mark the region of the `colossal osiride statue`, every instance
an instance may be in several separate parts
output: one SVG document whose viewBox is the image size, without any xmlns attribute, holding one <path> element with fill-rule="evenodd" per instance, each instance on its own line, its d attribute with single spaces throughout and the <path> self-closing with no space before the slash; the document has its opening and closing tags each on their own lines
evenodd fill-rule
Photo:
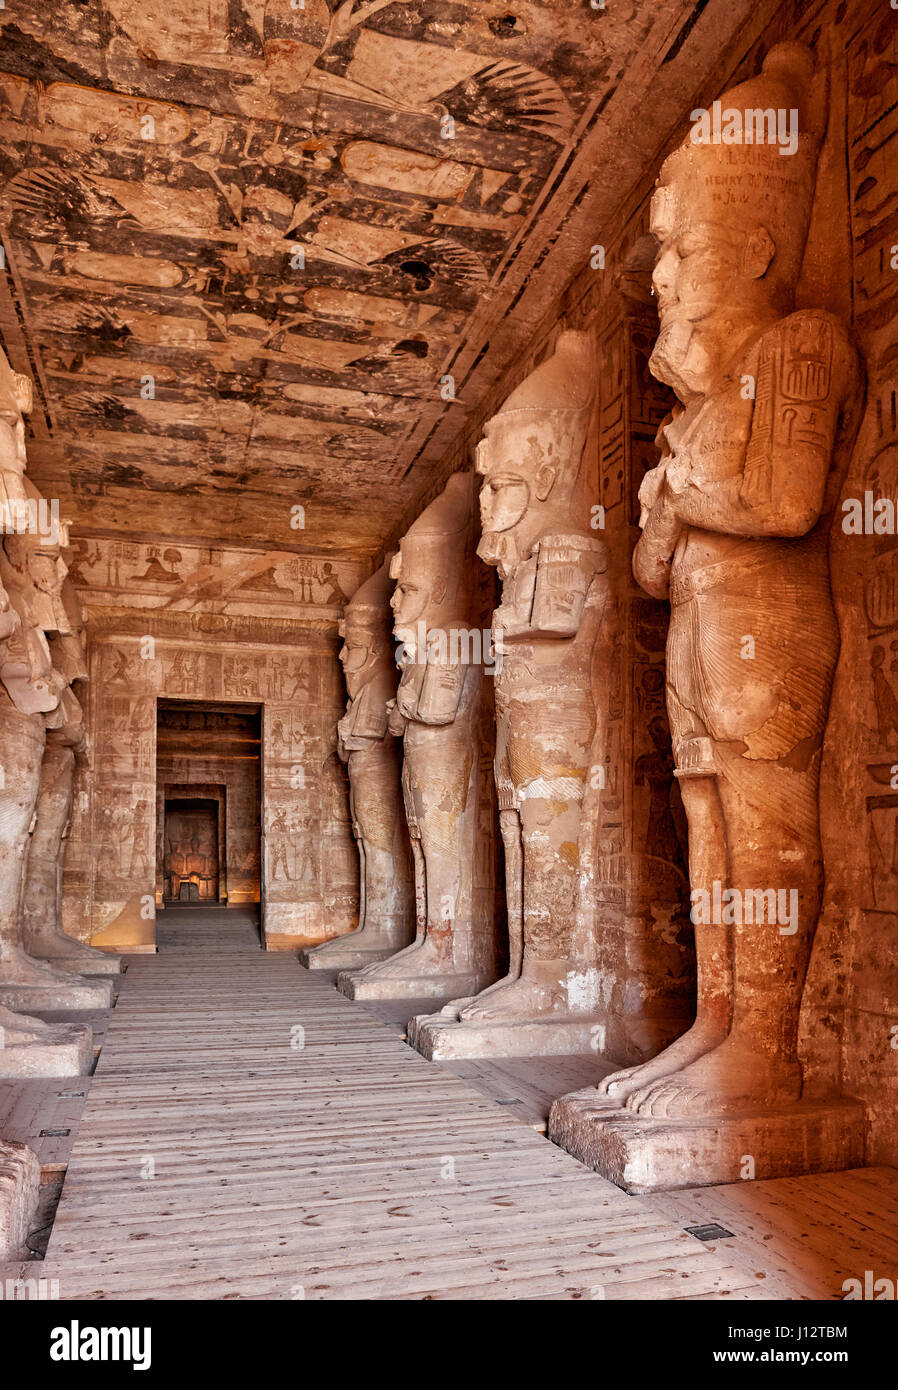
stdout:
<svg viewBox="0 0 898 1390">
<path fill-rule="evenodd" d="M 410 943 L 414 933 L 414 898 L 409 841 L 402 807 L 400 746 L 396 735 L 388 729 L 389 713 L 395 700 L 398 677 L 392 628 L 390 563 L 393 555 L 362 585 L 346 605 L 340 627 L 343 644 L 340 653 L 349 697 L 346 712 L 338 724 L 338 755 L 347 764 L 353 829 L 360 857 L 360 909 L 358 930 L 299 953 L 301 962 L 310 968 L 348 969 L 385 959 Z"/>
<path fill-rule="evenodd" d="M 591 334 L 562 332 L 552 355 L 528 376 L 487 424 L 477 452 L 482 529 L 478 555 L 500 571 L 503 601 L 494 613 L 497 744 L 495 773 L 505 854 L 510 973 L 475 998 L 457 1000 L 433 1016 L 420 1016 L 409 1024 L 409 1041 L 429 1057 L 501 1056 L 588 1052 L 596 1035 L 599 980 L 592 949 L 595 924 L 589 907 L 588 850 L 582 842 L 595 828 L 582 809 L 593 763 L 596 721 L 594 656 L 607 596 L 605 548 L 590 525 L 594 500 L 582 462 L 595 391 L 595 367 Z"/>
<path fill-rule="evenodd" d="M 0 584 L 7 597 L 3 651 L 0 660 L 0 928 L 0 1003 L 12 1009 L 90 1009 L 110 1007 L 114 999 L 112 982 L 65 973 L 28 955 L 23 944 L 21 918 L 30 835 L 34 827 L 48 717 L 58 719 L 66 679 L 53 665 L 46 634 L 68 634 L 71 626 L 62 601 L 61 586 L 67 570 L 60 554 L 58 534 L 35 534 L 27 515 L 5 513 L 4 536 L 0 545 Z M 20 474 L 18 450 L 25 437 L 18 434 L 24 392 L 17 397 L 17 382 L 4 360 L 6 384 L 2 392 L 8 412 L 2 438 L 1 471 L 9 458 L 11 472 Z"/>
<path fill-rule="evenodd" d="M 28 534 L 6 536 L 0 548 L 0 579 L 19 621 L 16 630 L 8 639 L 0 670 L 0 766 L 4 772 L 0 793 L 0 860 L 4 864 L 0 892 L 0 1002 L 14 1009 L 91 1009 L 112 1007 L 113 982 L 63 972 L 28 955 L 23 942 L 22 913 L 30 836 L 34 828 L 48 718 L 59 719 L 60 703 L 66 687 L 64 677 L 53 666 L 44 623 L 66 623 L 58 589 L 51 605 L 34 582 L 41 551 L 48 548 L 41 538 Z M 64 573 L 65 568 L 56 546 L 56 558 Z"/>
<path fill-rule="evenodd" d="M 88 679 L 83 636 L 85 617 L 70 578 L 64 577 L 59 594 L 64 612 L 60 626 L 50 632 L 48 642 L 54 669 L 66 681 L 56 710 L 46 715 L 47 739 L 42 762 L 35 824 L 28 853 L 22 920 L 23 943 L 29 954 L 69 971 L 98 975 L 121 973 L 121 959 L 73 939 L 64 932 L 62 924 L 62 878 L 64 857 L 73 804 L 73 783 L 77 756 L 85 752 L 85 735 L 82 709 L 72 684 Z M 45 583 L 48 599 L 52 599 L 53 586 Z"/>
<path fill-rule="evenodd" d="M 402 786 L 415 868 L 416 932 L 413 943 L 391 958 L 338 976 L 338 987 L 351 998 L 439 998 L 443 1002 L 460 993 L 474 993 L 493 979 L 495 947 L 492 916 L 475 903 L 473 880 L 477 766 L 476 731 L 483 676 L 481 634 L 473 629 L 474 474 L 456 473 L 404 536 L 390 572 L 397 581 L 392 603 L 395 635 L 401 645 L 401 676 L 389 727 L 403 735 L 404 755 Z"/>
<path fill-rule="evenodd" d="M 662 457 L 640 488 L 642 534 L 634 556 L 634 576 L 651 595 L 670 598 L 667 697 L 675 763 L 688 820 L 690 888 L 698 963 L 697 1017 L 689 1031 L 651 1061 L 606 1077 L 597 1089 L 555 1102 L 550 1137 L 633 1190 L 723 1182 L 860 1163 L 864 1113 L 854 1101 L 803 1102 L 798 1043 L 799 1009 L 821 901 L 822 873 L 818 791 L 822 745 L 839 643 L 828 570 L 828 531 L 854 439 L 862 393 L 858 356 L 843 324 L 829 312 L 795 306 L 813 199 L 819 136 L 812 54 L 800 45 L 783 44 L 770 51 L 761 74 L 720 98 L 725 121 L 744 130 L 760 110 L 788 114 L 798 124 L 791 152 L 773 131 L 749 144 L 689 138 L 665 163 L 651 204 L 651 226 L 660 246 L 653 275 L 661 329 L 650 363 L 652 373 L 675 388 L 680 404 L 658 433 Z"/>
<path fill-rule="evenodd" d="M 58 681 L 52 680 L 52 666 L 43 636 L 24 624 L 5 582 L 11 567 L 7 565 L 4 542 L 0 542 L 0 793 L 0 981 L 17 981 L 24 975 L 49 987 L 53 1003 L 37 1007 L 70 1007 L 68 993 L 60 1004 L 58 991 L 67 989 L 70 978 L 27 958 L 20 944 L 19 915 L 28 837 L 37 792 L 44 725 L 42 710 L 52 710 L 57 702 Z M 11 1012 L 0 993 L 0 1077 L 76 1076 L 88 1073 L 93 1059 L 91 1028 L 84 1026 L 54 1026 Z M 24 501 L 25 436 L 23 414 L 31 408 L 31 387 L 27 377 L 12 372 L 4 355 L 0 351 L 0 499 L 5 529 L 16 519 L 7 504 Z M 6 543 L 14 543 L 17 537 L 7 536 Z"/>
</svg>

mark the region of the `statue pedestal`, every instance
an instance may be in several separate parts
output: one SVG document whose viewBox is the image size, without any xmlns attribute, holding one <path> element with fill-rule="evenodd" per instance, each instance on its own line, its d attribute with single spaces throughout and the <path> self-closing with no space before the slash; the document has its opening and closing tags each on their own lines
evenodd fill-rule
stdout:
<svg viewBox="0 0 898 1390">
<path fill-rule="evenodd" d="M 409 1021 L 407 1042 L 426 1058 L 439 1061 L 446 1060 L 532 1056 L 562 1056 L 597 1052 L 597 1040 L 604 1041 L 605 1027 L 598 1019 L 564 1017 L 540 1019 L 521 1018 L 506 1022 L 462 1022 L 435 1014 L 417 1016 Z"/>
<path fill-rule="evenodd" d="M 85 1076 L 90 1074 L 94 1059 L 92 1029 L 87 1025 L 45 1025 L 33 1019 L 17 1017 L 15 1028 L 20 1040 L 6 1042 L 0 1049 L 0 1078 L 7 1080 L 30 1080 L 42 1078 Z"/>
<path fill-rule="evenodd" d="M 67 952 L 64 943 L 48 943 L 37 941 L 28 945 L 29 954 L 67 973 L 102 977 L 122 975 L 121 957 L 91 948 L 92 954 L 87 960 L 81 952 Z"/>
<path fill-rule="evenodd" d="M 807 1100 L 779 1108 L 680 1119 L 640 1117 L 590 1087 L 563 1097 L 553 1104 L 548 1121 L 548 1138 L 627 1192 L 637 1194 L 745 1181 L 747 1157 L 753 1160 L 752 1178 L 759 1180 L 846 1169 L 863 1165 L 866 1122 L 865 1107 L 855 1099 Z"/>
<path fill-rule="evenodd" d="M 88 978 L 79 976 L 70 977 L 57 983 L 23 984 L 12 982 L 0 982 L 0 1003 L 10 1009 L 26 1014 L 38 1011 L 67 1010 L 92 1010 L 112 1008 L 114 1000 L 114 985 L 112 979 L 105 977 Z"/>
<path fill-rule="evenodd" d="M 490 981 L 474 974 L 439 974 L 377 977 L 362 975 L 348 971 L 341 971 L 336 980 L 336 988 L 349 998 L 358 1000 L 431 999 L 440 1003 L 447 1003 L 452 999 L 480 992 Z"/>
<path fill-rule="evenodd" d="M 352 970 L 387 959 L 398 952 L 408 943 L 377 946 L 373 944 L 354 946 L 352 939 L 353 933 L 344 938 L 338 938 L 313 947 L 304 948 L 299 954 L 299 961 L 306 968 L 312 970 Z"/>
<path fill-rule="evenodd" d="M 11 1141 L 0 1142 L 0 1261 L 12 1261 L 31 1258 L 25 1247 L 25 1241 L 31 1230 L 38 1204 L 41 1172 L 40 1164 L 34 1153 L 23 1144 Z"/>
</svg>

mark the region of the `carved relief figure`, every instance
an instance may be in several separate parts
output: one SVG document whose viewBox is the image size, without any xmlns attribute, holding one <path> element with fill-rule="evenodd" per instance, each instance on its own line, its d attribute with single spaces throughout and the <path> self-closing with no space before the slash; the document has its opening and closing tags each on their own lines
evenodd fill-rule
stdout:
<svg viewBox="0 0 898 1390">
<path fill-rule="evenodd" d="M 640 492 L 642 534 L 634 556 L 634 575 L 650 594 L 671 599 L 667 652 L 667 699 L 676 768 L 688 820 L 689 869 L 698 962 L 698 1009 L 694 1027 L 651 1062 L 606 1078 L 599 1089 L 643 1116 L 686 1116 L 787 1103 L 800 1097 L 802 1081 L 797 1045 L 800 1004 L 821 900 L 822 873 L 818 795 L 821 750 L 840 639 L 828 579 L 827 534 L 853 437 L 861 387 L 857 354 L 841 322 L 830 313 L 795 304 L 814 191 L 817 150 L 810 52 L 797 44 L 773 48 L 760 75 L 720 98 L 723 109 L 798 111 L 797 149 L 786 157 L 773 142 L 740 145 L 687 142 L 665 162 L 652 202 L 652 229 L 660 246 L 653 276 L 662 327 L 651 360 L 652 374 L 674 387 L 681 403 L 659 432 L 662 461 L 646 476 Z"/>
<path fill-rule="evenodd" d="M 401 763 L 396 735 L 388 730 L 389 709 L 396 699 L 397 676 L 392 635 L 390 557 L 347 603 L 339 630 L 344 642 L 339 654 L 349 697 L 345 714 L 337 724 L 339 758 L 346 764 L 350 786 L 350 807 L 360 863 L 359 929 L 305 953 L 302 958 L 309 967 L 351 967 L 382 959 L 410 943 L 413 930 L 414 914 L 408 841 L 401 800 Z"/>
<path fill-rule="evenodd" d="M 592 688 L 593 656 L 607 596 L 605 547 L 590 528 L 590 497 L 581 465 L 595 389 L 592 343 L 588 333 L 563 332 L 552 355 L 526 378 L 489 422 L 477 453 L 477 470 L 484 480 L 480 496 L 483 533 L 477 554 L 500 571 L 503 599 L 493 615 L 494 642 L 499 655 L 495 680 L 497 735 L 495 775 L 505 853 L 510 955 L 510 974 L 475 999 L 452 1006 L 461 1022 L 515 1022 L 587 1013 L 597 1004 L 597 980 L 590 989 L 585 961 L 574 959 L 581 868 L 581 808 L 590 767 L 597 718 Z"/>
<path fill-rule="evenodd" d="M 278 809 L 273 816 L 269 831 L 269 838 L 271 846 L 271 882 L 276 881 L 280 867 L 285 879 L 289 882 L 290 876 L 287 852 L 287 829 L 286 816 L 283 809 Z"/>
<path fill-rule="evenodd" d="M 483 674 L 482 661 L 472 660 L 473 475 L 456 473 L 406 533 L 390 570 L 397 582 L 393 598 L 394 634 L 402 645 L 402 672 L 389 728 L 404 737 L 403 794 L 415 865 L 416 933 L 413 943 L 388 960 L 366 966 L 354 976 L 339 977 L 345 991 L 361 998 L 372 988 L 397 995 L 441 995 L 477 990 L 488 982 L 492 966 L 492 923 L 477 923 L 473 909 L 474 834 L 477 810 L 475 734 Z"/>
<path fill-rule="evenodd" d="M 136 802 L 130 829 L 131 851 L 128 872 L 128 876 L 133 878 L 140 874 L 151 872 L 151 849 L 153 837 L 153 832 L 149 802 L 142 797 Z"/>
</svg>

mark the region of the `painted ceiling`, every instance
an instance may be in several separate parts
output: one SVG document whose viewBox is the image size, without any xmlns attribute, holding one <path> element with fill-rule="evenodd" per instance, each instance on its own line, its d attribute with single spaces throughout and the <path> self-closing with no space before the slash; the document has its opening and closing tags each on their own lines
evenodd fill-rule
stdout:
<svg viewBox="0 0 898 1390">
<path fill-rule="evenodd" d="M 537 308 L 580 267 L 561 257 L 534 292 L 534 274 L 594 180 L 599 139 L 631 120 L 660 68 L 680 51 L 708 0 L 591 5 L 588 0 L 529 0 L 505 5 L 435 0 L 89 0 L 10 0 L 0 12 L 0 221 L 6 264 L 0 279 L 0 332 L 15 366 L 33 376 L 37 392 L 29 439 L 30 472 L 85 533 L 294 548 L 376 551 L 427 481 L 446 446 L 515 348 L 514 333 L 492 340 L 526 291 Z M 734 26 L 745 5 L 729 5 Z"/>
</svg>

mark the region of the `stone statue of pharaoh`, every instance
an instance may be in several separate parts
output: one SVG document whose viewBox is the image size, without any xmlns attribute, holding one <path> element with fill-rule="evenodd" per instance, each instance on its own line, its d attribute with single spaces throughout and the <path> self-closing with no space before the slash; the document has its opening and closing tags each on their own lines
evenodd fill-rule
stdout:
<svg viewBox="0 0 898 1390">
<path fill-rule="evenodd" d="M 0 699 L 0 980 L 8 963 L 18 963 L 17 911 L 21 880 L 19 869 L 25 852 L 31 815 L 28 780 L 20 789 L 14 779 L 17 773 L 14 744 L 15 728 L 7 722 L 9 699 L 3 688 Z M 84 1076 L 93 1060 L 92 1037 L 89 1027 L 54 1026 L 12 1011 L 0 1003 L 0 1077 Z M 15 375 L 15 397 L 7 389 L 13 374 L 0 356 L 0 457 L 5 456 L 15 428 L 11 427 L 11 403 L 15 410 L 27 410 L 31 394 L 28 378 Z M 0 666 L 6 666 L 9 640 L 19 631 L 19 616 L 0 580 Z"/>
<path fill-rule="evenodd" d="M 597 718 L 593 693 L 593 657 L 607 596 L 605 547 L 590 526 L 592 501 L 582 463 L 595 389 L 595 364 L 590 334 L 570 331 L 561 333 L 553 354 L 533 371 L 486 424 L 475 467 L 484 480 L 480 495 L 482 535 L 477 554 L 500 571 L 503 601 L 493 614 L 497 736 L 495 773 L 505 854 L 510 973 L 475 999 L 448 1006 L 465 1023 L 555 1020 L 594 1009 L 598 1001 L 586 986 L 585 962 L 573 959 L 580 880 L 581 803 L 589 772 Z"/>
<path fill-rule="evenodd" d="M 0 1003 L 0 1077 L 21 1078 L 39 1076 L 66 1076 L 86 1074 L 93 1060 L 91 1028 L 71 1025 L 54 1026 L 14 1012 Z M 21 883 L 19 867 L 24 848 L 17 831 L 28 803 L 29 787 L 19 788 L 14 781 L 8 781 L 5 757 L 14 746 L 15 730 L 4 719 L 13 707 L 5 688 L 0 688 L 0 871 L 0 953 L 14 954 L 1 943 L 16 943 L 16 913 Z M 0 499 L 3 503 L 4 531 L 14 519 L 16 507 L 26 500 L 24 481 L 25 456 L 23 415 L 31 409 L 31 386 L 28 378 L 11 370 L 4 354 L 0 351 Z M 7 669 L 10 639 L 16 639 L 20 630 L 20 616 L 0 580 L 0 668 Z M 15 778 L 15 765 L 9 769 Z"/>
<path fill-rule="evenodd" d="M 415 867 L 416 933 L 413 943 L 387 960 L 366 966 L 350 979 L 361 990 L 385 986 L 399 994 L 449 998 L 453 993 L 477 991 L 490 981 L 493 965 L 492 922 L 477 922 L 473 896 L 474 835 L 476 816 L 476 729 L 483 674 L 482 651 L 475 651 L 477 634 L 472 629 L 474 534 L 473 474 L 456 473 L 403 537 L 390 571 L 397 582 L 392 601 L 395 635 L 401 645 L 401 676 L 389 727 L 404 736 L 403 793 Z"/>
<path fill-rule="evenodd" d="M 360 858 L 360 904 L 358 929 L 300 954 L 304 963 L 313 968 L 350 968 L 381 960 L 409 944 L 413 933 L 414 905 L 409 845 L 401 798 L 401 757 L 396 735 L 388 729 L 389 713 L 396 696 L 397 676 L 392 629 L 390 557 L 347 602 L 339 630 L 344 642 L 338 655 L 343 667 L 348 696 L 346 712 L 337 725 L 339 756 L 348 768 L 352 824 Z"/>
<path fill-rule="evenodd" d="M 818 798 L 820 759 L 840 639 L 829 581 L 827 541 L 831 516 L 847 466 L 862 392 L 857 354 L 842 323 L 828 311 L 794 307 L 813 200 L 817 153 L 810 51 L 792 43 L 772 48 L 759 75 L 720 98 L 724 112 L 794 112 L 799 122 L 793 151 L 771 141 L 715 144 L 689 140 L 665 161 L 652 201 L 651 226 L 659 246 L 653 277 L 662 327 L 649 365 L 655 376 L 673 387 L 681 403 L 658 433 L 663 457 L 641 484 L 642 534 L 634 555 L 634 575 L 646 591 L 672 603 L 667 653 L 667 698 L 675 762 L 688 821 L 690 884 L 698 963 L 698 1013 L 693 1028 L 650 1062 L 606 1077 L 598 1088 L 640 1115 L 681 1117 L 788 1104 L 801 1096 L 798 1015 L 823 890 Z"/>
<path fill-rule="evenodd" d="M 6 633 L 0 653 L 0 908 L 0 1002 L 14 1008 L 102 1008 L 112 1004 L 112 982 L 89 982 L 76 975 L 69 975 L 29 956 L 23 946 L 21 918 L 30 835 L 33 828 L 46 735 L 46 719 L 57 711 L 67 682 L 60 672 L 54 669 L 43 622 L 50 631 L 66 631 L 69 627 L 58 588 L 47 594 L 35 584 L 35 573 L 43 581 L 46 575 L 40 556 L 48 546 L 29 530 L 5 536 L 0 544 L 0 584 L 7 605 L 0 624 Z M 0 364 L 0 472 L 10 463 L 11 471 L 18 472 L 18 451 L 21 411 L 30 407 L 30 386 L 26 379 L 11 373 L 5 359 Z"/>
<path fill-rule="evenodd" d="M 73 805 L 73 786 L 77 755 L 84 754 L 85 738 L 82 708 L 73 687 L 88 678 L 83 639 L 85 616 L 71 580 L 65 575 L 60 586 L 60 597 L 69 631 L 54 630 L 47 639 L 54 669 L 65 681 L 57 709 L 46 715 L 47 734 L 41 769 L 35 824 L 28 853 L 22 920 L 23 944 L 30 955 L 44 959 L 64 970 L 94 974 L 120 974 L 120 958 L 95 949 L 65 934 L 62 923 L 62 870 Z"/>
</svg>

